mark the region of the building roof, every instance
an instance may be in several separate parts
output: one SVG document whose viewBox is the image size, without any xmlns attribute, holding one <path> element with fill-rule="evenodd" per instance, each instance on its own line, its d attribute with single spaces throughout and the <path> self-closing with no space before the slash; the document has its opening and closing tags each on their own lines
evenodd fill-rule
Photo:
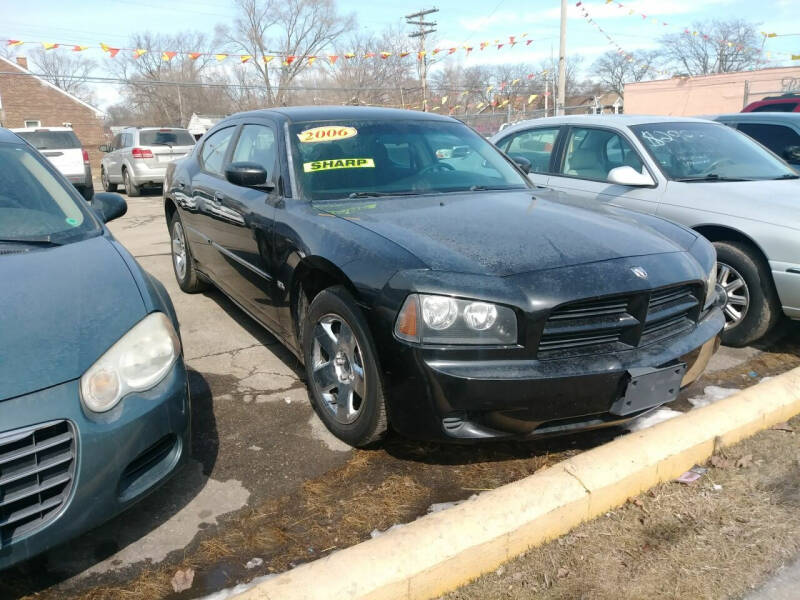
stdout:
<svg viewBox="0 0 800 600">
<path fill-rule="evenodd" d="M 32 73 L 15 62 L 2 57 L 0 57 L 0 69 L 5 70 L 5 65 L 9 65 L 21 72 L 29 75 L 36 79 L 42 84 L 66 96 L 75 102 L 93 111 L 97 117 L 101 118 L 105 117 L 105 113 L 99 109 L 89 104 L 70 93 L 65 91 L 44 79 L 43 78 Z"/>
</svg>

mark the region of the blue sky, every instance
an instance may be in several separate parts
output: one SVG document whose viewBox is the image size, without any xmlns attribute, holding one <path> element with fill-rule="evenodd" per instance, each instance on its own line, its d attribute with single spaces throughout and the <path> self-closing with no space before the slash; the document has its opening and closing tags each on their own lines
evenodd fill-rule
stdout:
<svg viewBox="0 0 800 600">
<path fill-rule="evenodd" d="M 110 45 L 125 45 L 131 33 L 146 31 L 169 33 L 184 30 L 201 30 L 211 35 L 217 22 L 232 22 L 235 12 L 231 2 L 224 0 L 37 0 L 21 3 L 17 0 L 0 0 L 0 38 L 94 45 L 104 42 Z M 530 46 L 518 45 L 513 49 L 473 51 L 465 64 L 484 62 L 538 62 L 558 49 L 559 1 L 552 0 L 440 0 L 429 3 L 403 0 L 337 0 L 341 11 L 355 13 L 359 28 L 378 32 L 388 26 L 402 27 L 405 15 L 434 3 L 441 11 L 432 17 L 439 23 L 439 46 L 447 47 L 469 43 L 477 48 L 480 41 L 501 39 L 527 32 L 534 41 Z M 655 47 L 659 36 L 669 32 L 678 32 L 699 20 L 739 17 L 758 23 L 760 30 L 786 34 L 800 34 L 800 11 L 796 0 L 769 0 L 757 3 L 747 0 L 622 0 L 626 10 L 600 0 L 587 0 L 583 4 L 596 21 L 628 52 Z M 587 65 L 598 55 L 610 48 L 606 39 L 582 18 L 573 0 L 569 0 L 568 52 L 582 54 Z M 800 35 L 767 40 L 767 49 L 774 52 L 775 64 L 791 64 L 779 52 L 800 53 Z M 98 89 L 101 104 L 112 102 L 117 94 L 112 88 Z M 627 7 L 648 15 L 648 21 L 627 14 Z M 651 23 L 653 17 L 669 23 L 668 27 Z M 91 51 L 101 62 L 106 60 L 99 51 Z"/>
</svg>

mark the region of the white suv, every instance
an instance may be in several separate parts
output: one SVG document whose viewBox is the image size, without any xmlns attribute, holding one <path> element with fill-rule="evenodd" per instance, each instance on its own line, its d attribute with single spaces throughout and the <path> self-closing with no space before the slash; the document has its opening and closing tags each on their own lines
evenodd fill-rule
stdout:
<svg viewBox="0 0 800 600">
<path fill-rule="evenodd" d="M 82 146 L 74 131 L 68 127 L 36 127 L 11 129 L 16 134 L 38 150 L 42 154 L 73 184 L 87 201 L 92 199 L 94 192 L 91 170 L 88 153 Z"/>
</svg>

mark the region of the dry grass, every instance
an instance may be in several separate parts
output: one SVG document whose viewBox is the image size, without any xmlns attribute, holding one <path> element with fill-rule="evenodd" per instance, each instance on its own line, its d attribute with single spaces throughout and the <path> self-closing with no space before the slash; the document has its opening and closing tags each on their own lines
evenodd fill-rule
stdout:
<svg viewBox="0 0 800 600">
<path fill-rule="evenodd" d="M 737 597 L 759 583 L 766 575 L 797 555 L 800 545 L 800 434 L 769 430 L 724 451 L 729 460 L 723 469 L 710 466 L 708 473 L 693 485 L 663 484 L 625 505 L 518 559 L 446 596 L 445 600 L 512 599 L 603 599 L 616 600 L 650 598 L 713 599 Z M 752 459 L 748 467 L 736 468 L 735 460 L 751 455 Z M 800 432 L 800 417 L 791 423 Z"/>
</svg>

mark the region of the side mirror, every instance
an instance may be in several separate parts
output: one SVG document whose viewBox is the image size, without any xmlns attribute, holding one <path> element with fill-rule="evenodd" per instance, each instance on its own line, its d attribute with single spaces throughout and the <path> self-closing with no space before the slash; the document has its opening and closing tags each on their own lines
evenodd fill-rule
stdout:
<svg viewBox="0 0 800 600">
<path fill-rule="evenodd" d="M 127 210 L 127 204 L 124 198 L 120 195 L 116 193 L 104 192 L 99 192 L 94 194 L 90 204 L 92 207 L 105 223 L 107 223 L 126 214 Z"/>
<path fill-rule="evenodd" d="M 525 157 L 521 155 L 513 154 L 515 155 L 509 155 L 512 160 L 527 174 L 531 172 L 532 166 L 532 162 Z"/>
<path fill-rule="evenodd" d="M 655 185 L 655 183 L 647 171 L 639 172 L 629 166 L 622 166 L 612 169 L 608 174 L 607 179 L 609 183 L 627 186 L 645 187 Z"/>
<path fill-rule="evenodd" d="M 796 163 L 800 163 L 800 146 L 789 146 L 784 149 L 783 157 L 787 162 Z"/>
<path fill-rule="evenodd" d="M 268 177 L 268 173 L 260 164 L 249 162 L 236 162 L 229 164 L 225 170 L 225 176 L 228 181 L 236 186 L 269 190 L 275 188 L 272 184 L 267 182 Z"/>
<path fill-rule="evenodd" d="M 111 152 L 112 148 L 109 144 L 102 144 L 104 145 L 100 145 L 98 149 L 102 152 L 105 153 Z"/>
</svg>

